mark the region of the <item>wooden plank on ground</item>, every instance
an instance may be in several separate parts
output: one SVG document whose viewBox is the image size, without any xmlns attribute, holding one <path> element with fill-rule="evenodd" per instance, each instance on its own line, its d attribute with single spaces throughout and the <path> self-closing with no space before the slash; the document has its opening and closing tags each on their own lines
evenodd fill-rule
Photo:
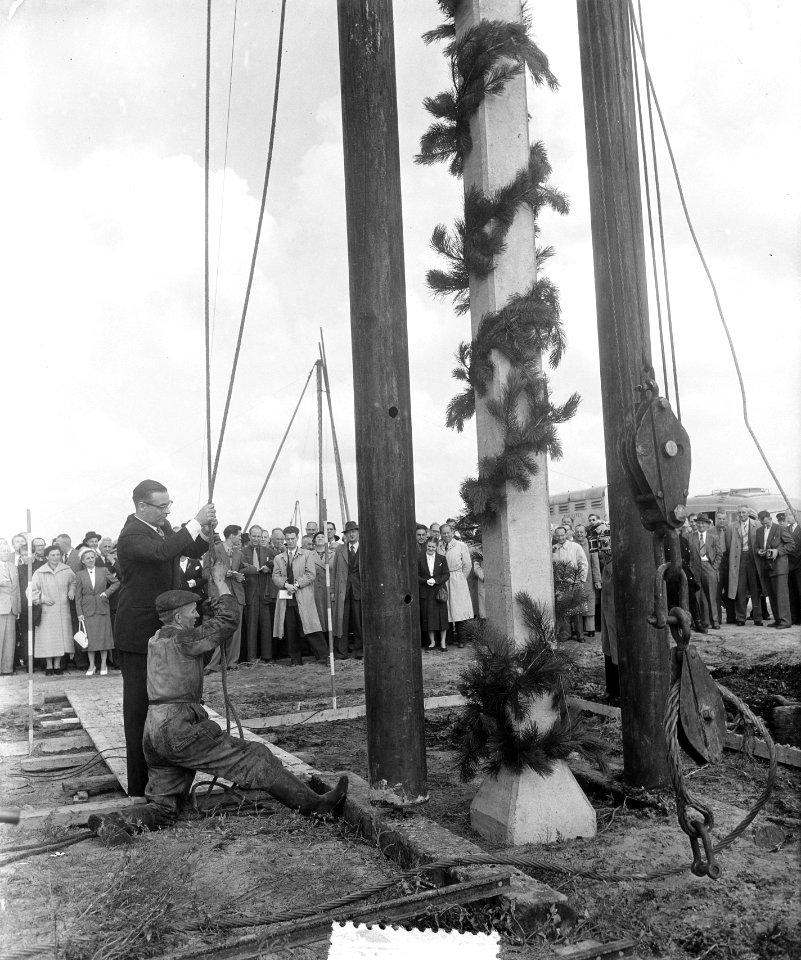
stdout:
<svg viewBox="0 0 801 960">
<path fill-rule="evenodd" d="M 120 809 L 131 802 L 130 798 L 124 797 L 117 797 L 112 799 L 94 800 L 82 803 L 76 803 L 53 807 L 22 808 L 20 819 L 20 826 L 27 827 L 38 827 L 46 820 L 56 826 L 65 826 L 85 823 L 90 815 L 94 813 L 101 814 Z"/>
<path fill-rule="evenodd" d="M 347 707 L 333 709 L 329 708 L 312 711 L 297 711 L 292 713 L 242 720 L 243 726 L 253 730 L 260 730 L 291 726 L 296 724 L 319 723 L 359 718 L 366 715 L 366 709 L 365 704 L 357 704 Z M 432 710 L 464 705 L 464 698 L 460 695 L 450 695 L 424 699 L 424 710 Z"/>
<path fill-rule="evenodd" d="M 22 772 L 36 772 L 68 769 L 85 763 L 97 757 L 96 751 L 89 751 L 34 757 L 23 760 L 20 765 Z"/>
<path fill-rule="evenodd" d="M 92 747 L 93 743 L 92 739 L 84 730 L 58 736 L 54 736 L 35 740 L 34 747 L 34 754 L 55 754 L 67 751 Z"/>
<path fill-rule="evenodd" d="M 122 713 L 121 690 L 117 685 L 112 686 L 104 684 L 83 684 L 78 687 L 66 691 L 71 705 L 97 750 L 103 752 L 105 761 L 110 771 L 115 775 L 123 789 L 127 794 L 127 768 L 125 756 L 125 740 Z"/>
<path fill-rule="evenodd" d="M 62 789 L 65 794 L 72 795 L 83 792 L 90 796 L 116 791 L 119 786 L 117 779 L 113 774 L 105 774 L 101 775 L 87 775 L 62 781 Z"/>
<path fill-rule="evenodd" d="M 73 730 L 81 726 L 81 720 L 77 717 L 65 717 L 60 719 L 50 720 L 41 720 L 41 728 L 46 731 L 62 731 Z"/>
</svg>

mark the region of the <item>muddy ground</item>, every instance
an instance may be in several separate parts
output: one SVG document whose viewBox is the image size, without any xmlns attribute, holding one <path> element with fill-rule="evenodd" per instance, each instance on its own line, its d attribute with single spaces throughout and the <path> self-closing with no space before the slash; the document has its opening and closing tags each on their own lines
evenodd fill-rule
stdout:
<svg viewBox="0 0 801 960">
<path fill-rule="evenodd" d="M 58 941 L 58 956 L 77 959 L 155 956 L 213 933 L 185 933 L 176 928 L 180 918 L 216 918 L 315 903 L 397 873 L 397 867 L 336 824 L 314 824 L 278 808 L 261 818 L 224 815 L 141 838 L 128 849 L 105 850 L 94 840 L 68 847 L 61 856 L 39 856 L 0 869 L 0 942 L 21 945 Z M 749 960 L 801 956 L 798 855 L 801 832 L 801 771 L 781 766 L 773 798 L 755 825 L 719 856 L 723 873 L 718 882 L 693 878 L 688 872 L 647 881 L 592 882 L 580 877 L 539 876 L 568 894 L 572 923 L 555 916 L 523 944 L 510 917 L 460 910 L 443 920 L 484 930 L 492 919 L 507 931 L 503 956 L 546 956 L 557 946 L 590 938 L 605 941 L 633 937 L 641 957 Z M 558 844 L 536 852 L 574 870 L 602 869 L 623 875 L 648 873 L 689 862 L 689 845 L 676 824 L 671 793 L 653 792 L 646 807 L 622 806 L 602 793 L 588 792 L 598 817 L 598 837 Z M 778 695 L 797 700 L 801 692 L 801 631 L 727 627 L 696 642 L 717 677 L 761 712 L 767 712 Z M 330 707 L 330 678 L 326 669 L 309 664 L 299 669 L 277 664 L 238 669 L 230 675 L 230 690 L 243 718 Z M 456 710 L 429 713 L 426 728 L 430 800 L 421 813 L 491 850 L 470 828 L 469 805 L 479 783 L 458 781 L 448 730 Z M 321 769 L 349 769 L 367 775 L 366 721 L 358 719 L 331 723 L 288 723 L 264 736 Z M 714 805 L 718 839 L 736 824 L 764 787 L 767 763 L 727 752 L 721 765 L 698 770 L 688 761 L 691 788 Z M 603 661 L 598 641 L 567 645 L 576 657 L 570 671 L 573 692 L 595 701 L 603 697 Z M 454 694 L 470 648 L 423 655 L 425 696 Z M 363 670 L 359 661 L 337 664 L 338 706 L 363 702 Z M 1 847 L 37 841 L 54 831 L 46 825 L 33 830 L 0 827 Z M 9 761 L 0 766 L 0 805 L 20 801 L 19 782 L 9 779 Z M 616 761 L 621 759 L 619 722 L 594 718 Z M 0 741 L 24 739 L 24 726 L 0 721 Z M 35 805 L 52 802 L 53 792 L 35 784 L 24 800 Z M 222 710 L 219 677 L 207 682 L 207 699 L 215 709 Z M 325 944 L 291 953 L 297 957 L 325 957 Z"/>
</svg>

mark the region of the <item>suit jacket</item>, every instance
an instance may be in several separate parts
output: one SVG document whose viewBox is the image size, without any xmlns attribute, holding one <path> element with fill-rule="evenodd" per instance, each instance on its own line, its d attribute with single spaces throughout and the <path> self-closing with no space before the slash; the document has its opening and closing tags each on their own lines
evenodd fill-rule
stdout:
<svg viewBox="0 0 801 960">
<path fill-rule="evenodd" d="M 429 586 L 427 582 L 432 576 L 429 570 L 426 554 L 419 556 L 417 567 L 419 594 L 421 600 L 427 599 L 430 594 L 434 594 L 451 578 L 446 558 L 439 554 L 435 554 L 433 577 L 435 581 L 434 586 Z"/>
<path fill-rule="evenodd" d="M 62 557 L 62 562 L 68 565 L 73 571 L 77 575 L 83 568 L 80 557 L 76 549 L 71 548 L 69 554 Z"/>
<path fill-rule="evenodd" d="M 146 655 L 148 641 L 162 625 L 155 611 L 155 597 L 168 590 L 182 588 L 182 579 L 179 562 L 182 555 L 200 559 L 208 549 L 208 543 L 200 535 L 193 539 L 184 526 L 175 533 L 167 521 L 162 524 L 164 539 L 134 515 L 129 515 L 118 538 L 117 555 L 122 577 L 115 622 L 115 647 L 123 651 Z"/>
<path fill-rule="evenodd" d="M 249 564 L 245 563 L 245 558 L 241 548 L 233 548 L 229 556 L 223 542 L 215 544 L 215 552 L 218 561 L 226 565 L 227 569 L 233 572 L 245 574 L 256 572 L 256 568 Z M 246 595 L 245 590 L 246 582 L 241 582 L 233 577 L 228 577 L 227 582 L 231 592 L 236 598 L 240 606 L 244 606 L 246 602 Z M 217 596 L 217 591 L 213 585 L 209 583 L 209 596 Z"/>
<path fill-rule="evenodd" d="M 306 634 L 321 632 L 322 628 L 315 600 L 315 585 L 317 571 L 314 552 L 298 548 L 292 566 L 292 580 L 298 587 L 295 597 L 303 631 Z M 275 557 L 272 579 L 278 589 L 284 588 L 288 578 L 288 552 L 282 552 Z M 287 600 L 277 599 L 273 627 L 273 637 L 280 637 L 284 635 L 285 615 Z"/>
<path fill-rule="evenodd" d="M 20 593 L 18 571 L 12 561 L 0 563 L 0 614 L 12 614 L 16 616 L 20 611 Z"/>
<path fill-rule="evenodd" d="M 789 566 L 791 572 L 801 568 L 801 525 L 796 524 L 792 531 L 790 531 L 792 537 L 795 545 L 795 553 L 790 557 Z"/>
<path fill-rule="evenodd" d="M 88 617 L 109 612 L 110 606 L 108 598 L 119 589 L 120 583 L 113 574 L 104 567 L 95 567 L 95 584 L 93 589 L 88 571 L 85 567 L 76 576 L 75 601 L 78 615 Z M 107 594 L 105 598 L 101 597 L 103 593 Z"/>
<path fill-rule="evenodd" d="M 244 557 L 248 562 L 245 572 L 246 579 L 245 584 L 245 600 L 248 605 L 257 603 L 264 599 L 267 588 L 267 583 L 272 579 L 271 575 L 273 570 L 272 557 L 269 553 L 270 548 L 260 545 L 255 548 L 250 544 L 242 550 Z M 259 568 L 266 565 L 269 567 L 269 573 L 260 572 Z M 253 564 L 254 548 L 258 562 L 258 566 Z"/>
<path fill-rule="evenodd" d="M 717 572 L 721 562 L 722 553 L 720 549 L 718 539 L 711 529 L 706 532 L 705 542 L 708 561 L 712 569 Z M 700 533 L 692 533 L 691 538 L 694 545 L 698 552 L 698 563 L 702 564 L 700 549 Z"/>
<path fill-rule="evenodd" d="M 789 557 L 794 556 L 796 551 L 795 541 L 790 531 L 774 522 L 768 529 L 761 527 L 756 536 L 757 551 L 761 549 L 774 549 L 778 551 L 777 557 L 773 561 L 757 555 L 757 566 L 764 584 L 766 576 L 775 576 L 786 575 L 789 571 Z"/>
<path fill-rule="evenodd" d="M 182 579 L 182 584 L 181 588 L 196 593 L 202 597 L 206 597 L 206 590 L 204 580 L 204 572 L 202 563 L 198 560 L 192 558 L 188 558 L 186 569 L 181 571 Z M 180 568 L 180 557 L 179 559 L 179 570 Z"/>
<path fill-rule="evenodd" d="M 742 541 L 740 531 L 740 520 L 734 520 L 726 530 L 726 550 L 728 554 L 728 566 L 729 570 L 728 587 L 728 595 L 730 599 L 735 599 L 738 585 L 740 564 L 742 555 Z M 756 562 L 757 558 L 756 554 L 756 534 L 760 526 L 757 521 L 748 518 L 748 531 L 749 551 Z"/>
<path fill-rule="evenodd" d="M 345 600 L 349 587 L 354 600 L 361 601 L 361 570 L 362 550 L 360 546 L 352 563 L 350 559 L 349 545 L 345 542 L 335 546 L 332 575 L 334 595 L 333 609 L 334 629 L 334 636 L 341 637 L 344 619 Z"/>
<path fill-rule="evenodd" d="M 280 555 L 282 551 L 278 550 L 272 546 L 263 547 L 266 559 L 266 564 L 269 569 L 264 591 L 264 599 L 269 603 L 276 603 L 279 588 L 275 583 L 273 579 L 274 567 L 276 557 Z"/>
</svg>

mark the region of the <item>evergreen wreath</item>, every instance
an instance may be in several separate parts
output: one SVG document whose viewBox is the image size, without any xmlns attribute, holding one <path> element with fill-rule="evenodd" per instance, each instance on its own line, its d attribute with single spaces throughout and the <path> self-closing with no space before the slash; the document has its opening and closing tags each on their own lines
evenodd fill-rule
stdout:
<svg viewBox="0 0 801 960">
<path fill-rule="evenodd" d="M 461 432 L 475 412 L 476 396 L 483 397 L 493 376 L 492 350 L 498 350 L 510 363 L 510 373 L 500 396 L 486 407 L 504 429 L 504 444 L 499 454 L 480 460 L 477 477 L 464 480 L 460 490 L 471 526 L 491 521 L 502 505 L 505 483 L 525 491 L 538 470 L 536 456 L 547 452 L 554 460 L 562 456 L 556 425 L 573 417 L 581 399 L 575 392 L 562 406 L 551 403 L 547 378 L 537 360 L 547 350 L 551 368 L 557 367 L 566 348 L 557 287 L 545 276 L 538 277 L 527 292 L 514 295 L 502 309 L 482 315 L 474 340 L 460 343 L 454 377 L 466 384 L 463 391 L 449 402 L 445 424 Z M 536 83 L 558 88 L 545 55 L 527 35 L 531 24 L 526 16 L 518 23 L 482 20 L 456 39 L 454 19 L 459 0 L 438 0 L 447 22 L 423 35 L 424 42 L 448 41 L 443 51 L 450 63 L 453 88 L 423 102 L 426 110 L 436 119 L 422 137 L 417 162 L 425 164 L 447 161 L 452 175 L 462 176 L 465 158 L 471 149 L 470 120 L 486 97 L 500 93 L 511 79 L 527 69 Z M 469 278 L 485 278 L 495 267 L 496 258 L 505 250 L 507 233 L 521 205 L 529 208 L 535 220 L 535 262 L 538 269 L 554 252 L 552 247 L 536 247 L 538 213 L 546 206 L 563 215 L 570 209 L 567 197 L 548 183 L 552 170 L 542 143 L 531 144 L 528 163 L 512 180 L 488 196 L 473 185 L 466 191 L 464 214 L 451 228 L 438 224 L 432 233 L 431 246 L 446 262 L 448 268 L 428 270 L 427 282 L 435 296 L 452 296 L 457 315 L 469 311 Z"/>
<path fill-rule="evenodd" d="M 473 660 L 464 671 L 458 688 L 466 702 L 453 729 L 460 778 L 464 782 L 471 780 L 480 770 L 496 778 L 503 768 L 519 773 L 527 766 L 542 777 L 551 772 L 555 762 L 577 752 L 606 771 L 606 751 L 602 740 L 590 731 L 583 720 L 572 716 L 566 708 L 562 679 L 567 656 L 553 649 L 555 638 L 553 625 L 544 607 L 524 592 L 516 596 L 530 632 L 526 643 L 517 648 L 512 639 L 483 625 L 475 636 Z M 549 730 L 542 732 L 528 716 L 531 698 L 550 694 L 554 708 L 559 708 L 558 719 Z"/>
</svg>

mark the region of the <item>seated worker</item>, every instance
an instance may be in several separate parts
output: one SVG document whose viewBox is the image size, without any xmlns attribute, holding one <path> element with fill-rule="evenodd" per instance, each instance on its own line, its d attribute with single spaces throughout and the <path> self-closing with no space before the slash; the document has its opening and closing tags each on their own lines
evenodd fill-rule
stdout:
<svg viewBox="0 0 801 960">
<path fill-rule="evenodd" d="M 215 650 L 233 634 L 239 624 L 239 606 L 226 581 L 224 564 L 215 564 L 212 575 L 220 596 L 207 601 L 208 617 L 196 628 L 198 595 L 182 590 L 170 590 L 156 597 L 155 607 L 163 625 L 148 642 L 147 681 L 149 704 L 143 743 L 148 769 L 147 804 L 133 805 L 108 815 L 89 817 L 89 827 L 109 843 L 120 842 L 141 829 L 153 829 L 173 823 L 189 794 L 196 771 L 228 779 L 244 789 L 263 789 L 285 805 L 306 815 L 330 813 L 347 793 L 348 779 L 343 775 L 334 789 L 320 796 L 289 772 L 263 743 L 245 741 L 225 733 L 202 707 L 204 655 Z"/>
</svg>

